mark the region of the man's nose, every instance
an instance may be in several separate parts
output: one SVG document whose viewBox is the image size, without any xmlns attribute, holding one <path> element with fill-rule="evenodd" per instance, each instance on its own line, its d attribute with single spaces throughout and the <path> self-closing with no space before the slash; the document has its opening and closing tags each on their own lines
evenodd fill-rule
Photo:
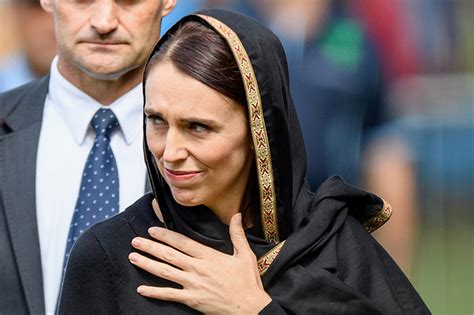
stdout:
<svg viewBox="0 0 474 315">
<path fill-rule="evenodd" d="M 113 31 L 117 28 L 119 19 L 118 18 L 118 9 L 116 6 L 115 0 L 97 0 L 94 4 L 91 20 L 91 26 L 100 34 L 107 34 Z"/>
</svg>

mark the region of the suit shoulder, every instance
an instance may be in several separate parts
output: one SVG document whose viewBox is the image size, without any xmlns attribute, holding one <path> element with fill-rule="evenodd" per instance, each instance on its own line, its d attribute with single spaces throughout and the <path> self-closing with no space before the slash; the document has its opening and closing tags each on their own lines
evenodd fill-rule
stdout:
<svg viewBox="0 0 474 315">
<path fill-rule="evenodd" d="M 23 103 L 24 99 L 31 93 L 38 93 L 39 89 L 46 94 L 48 82 L 49 82 L 49 76 L 30 82 L 10 90 L 6 91 L 0 93 L 0 119 L 7 116 Z"/>
<path fill-rule="evenodd" d="M 21 99 L 25 96 L 25 94 L 29 91 L 39 83 L 38 79 L 37 81 L 33 81 L 20 86 L 10 90 L 6 91 L 0 93 L 0 113 L 8 112 L 8 108 L 10 110 L 19 104 Z"/>
</svg>

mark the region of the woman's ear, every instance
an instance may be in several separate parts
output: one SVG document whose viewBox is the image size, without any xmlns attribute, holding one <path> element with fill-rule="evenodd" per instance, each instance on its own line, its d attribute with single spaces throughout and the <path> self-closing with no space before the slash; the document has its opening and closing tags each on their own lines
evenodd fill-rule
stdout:
<svg viewBox="0 0 474 315">
<path fill-rule="evenodd" d="M 39 0 L 41 5 L 43 9 L 44 10 L 49 13 L 52 13 L 53 9 L 52 11 L 52 1 L 55 1 L 53 0 Z"/>
</svg>

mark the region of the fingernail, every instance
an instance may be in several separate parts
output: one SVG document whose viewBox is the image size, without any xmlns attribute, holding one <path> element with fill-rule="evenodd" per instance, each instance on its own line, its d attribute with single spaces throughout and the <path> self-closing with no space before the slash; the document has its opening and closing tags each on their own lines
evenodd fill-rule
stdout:
<svg viewBox="0 0 474 315">
<path fill-rule="evenodd" d="M 234 215 L 235 218 L 233 219 L 240 223 L 242 222 L 242 216 L 240 212 L 235 214 Z"/>
<path fill-rule="evenodd" d="M 157 227 L 152 227 L 148 229 L 149 234 L 153 236 L 156 235 L 158 235 L 160 229 Z"/>
<path fill-rule="evenodd" d="M 130 261 L 135 263 L 138 262 L 138 255 L 135 253 L 130 253 L 128 257 Z"/>
<path fill-rule="evenodd" d="M 141 294 L 145 293 L 145 288 L 141 286 L 140 285 L 137 289 L 137 293 Z"/>
<path fill-rule="evenodd" d="M 132 241 L 132 245 L 136 248 L 140 248 L 141 244 L 141 240 L 140 242 L 139 238 L 134 238 Z"/>
</svg>

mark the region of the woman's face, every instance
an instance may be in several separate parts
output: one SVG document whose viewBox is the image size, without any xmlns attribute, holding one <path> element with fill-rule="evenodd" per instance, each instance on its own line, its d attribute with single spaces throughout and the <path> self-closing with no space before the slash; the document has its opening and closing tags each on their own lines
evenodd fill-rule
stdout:
<svg viewBox="0 0 474 315">
<path fill-rule="evenodd" d="M 149 73 L 146 84 L 146 106 L 145 104 L 147 142 L 162 175 L 168 184 L 175 200 L 180 204 L 186 206 L 204 205 L 211 209 L 223 222 L 228 223 L 232 215 L 241 209 L 243 196 L 249 179 L 253 158 L 246 114 L 242 106 L 197 80 L 178 71 L 170 61 L 163 61 L 154 65 Z"/>
</svg>

